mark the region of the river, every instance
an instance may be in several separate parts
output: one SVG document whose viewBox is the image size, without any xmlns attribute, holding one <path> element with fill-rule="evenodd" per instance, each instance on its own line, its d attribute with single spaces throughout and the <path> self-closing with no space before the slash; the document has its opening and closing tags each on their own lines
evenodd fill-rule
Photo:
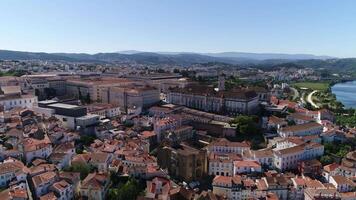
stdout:
<svg viewBox="0 0 356 200">
<path fill-rule="evenodd" d="M 349 82 L 344 82 L 335 84 L 332 88 L 331 87 L 332 93 L 336 95 L 337 100 L 344 104 L 346 108 L 356 108 L 356 81 L 347 81 Z"/>
</svg>

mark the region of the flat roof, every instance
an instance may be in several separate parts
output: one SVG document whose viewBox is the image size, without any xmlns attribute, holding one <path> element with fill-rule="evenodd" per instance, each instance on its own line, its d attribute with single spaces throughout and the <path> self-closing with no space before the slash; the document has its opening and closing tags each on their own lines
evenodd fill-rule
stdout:
<svg viewBox="0 0 356 200">
<path fill-rule="evenodd" d="M 40 101 L 37 103 L 44 104 L 53 104 L 59 102 L 55 100 L 42 100 L 44 101 Z"/>
<path fill-rule="evenodd" d="M 1 86 L 1 90 L 2 90 L 4 94 L 10 94 L 17 93 L 21 93 L 21 87 L 19 86 Z"/>
<path fill-rule="evenodd" d="M 97 117 L 101 117 L 99 115 L 93 114 L 88 114 L 77 118 L 77 120 L 84 120 L 93 118 Z"/>
<path fill-rule="evenodd" d="M 75 105 L 60 103 L 54 103 L 56 104 L 52 104 L 49 106 L 54 107 L 61 108 L 70 109 L 79 108 L 79 106 Z"/>
</svg>

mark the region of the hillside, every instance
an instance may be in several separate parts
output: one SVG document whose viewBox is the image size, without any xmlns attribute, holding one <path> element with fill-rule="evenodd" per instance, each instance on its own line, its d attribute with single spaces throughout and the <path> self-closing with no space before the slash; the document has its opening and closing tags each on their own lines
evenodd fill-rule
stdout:
<svg viewBox="0 0 356 200">
<path fill-rule="evenodd" d="M 329 70 L 330 72 L 347 71 L 356 72 L 356 58 L 352 58 L 336 59 L 338 58 L 324 59 L 327 57 L 320 57 L 320 59 L 315 59 L 316 56 L 304 54 L 298 54 L 294 55 L 286 54 L 267 54 L 239 53 L 234 52 L 215 54 L 215 56 L 204 55 L 195 53 L 154 53 L 150 52 L 128 51 L 121 53 L 99 53 L 95 54 L 75 53 L 54 53 L 32 52 L 11 51 L 7 50 L 0 50 L 0 60 L 49 60 L 56 61 L 79 62 L 93 62 L 116 63 L 129 63 L 152 64 L 168 64 L 185 66 L 197 63 L 202 63 L 215 62 L 219 63 L 236 64 L 243 66 L 263 68 L 289 67 L 300 67 L 321 68 Z M 314 58 L 312 59 L 283 59 L 280 57 L 287 57 L 294 58 Z M 261 59 L 264 58 L 270 58 L 273 57 L 276 59 Z M 235 57 L 244 55 L 246 57 Z"/>
</svg>

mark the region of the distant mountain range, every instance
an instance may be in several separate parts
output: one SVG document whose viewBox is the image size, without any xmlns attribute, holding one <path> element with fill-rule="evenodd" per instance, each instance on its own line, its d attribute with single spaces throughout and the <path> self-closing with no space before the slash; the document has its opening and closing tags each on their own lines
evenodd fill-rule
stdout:
<svg viewBox="0 0 356 200">
<path fill-rule="evenodd" d="M 189 54 L 196 54 L 203 55 L 220 58 L 242 59 L 259 60 L 270 60 L 274 59 L 279 60 L 300 60 L 315 59 L 319 59 L 323 60 L 335 58 L 336 57 L 326 56 L 318 56 L 310 54 L 292 54 L 270 53 L 258 53 L 236 52 L 231 52 L 209 53 L 205 53 L 183 52 L 156 52 L 155 53 L 164 55 L 168 55 Z M 148 53 L 148 52 L 133 50 L 129 50 L 125 51 L 120 51 L 116 53 L 127 54 Z"/>
<path fill-rule="evenodd" d="M 356 75 L 356 58 L 336 58 L 328 56 L 318 56 L 306 54 L 284 54 L 262 53 L 248 53 L 234 52 L 212 53 L 173 52 L 145 52 L 130 50 L 111 53 L 99 53 L 95 54 L 77 53 L 55 53 L 33 52 L 12 51 L 6 50 L 0 50 L 0 60 L 42 60 L 76 62 L 97 63 L 128 63 L 151 64 L 168 64 L 180 66 L 188 66 L 197 63 L 207 63 L 209 67 L 215 63 L 225 63 L 228 65 L 237 65 L 244 67 L 270 68 L 289 67 L 298 67 L 321 68 L 326 69 L 331 73 L 338 73 L 342 72 Z"/>
<path fill-rule="evenodd" d="M 317 60 L 324 60 L 331 59 L 334 57 L 326 56 L 318 56 L 307 54 L 285 54 L 263 53 L 226 52 L 218 53 L 204 53 L 182 52 L 145 52 L 132 50 L 109 53 L 85 54 L 87 53 L 55 53 L 33 52 L 28 52 L 4 50 L 0 50 L 0 59 L 5 60 L 51 60 L 55 61 L 84 62 L 133 62 L 147 64 L 172 64 L 185 65 L 195 63 L 218 62 L 223 62 L 231 64 L 247 64 L 249 63 L 254 64 L 272 60 L 276 62 L 280 62 L 316 59 Z"/>
</svg>

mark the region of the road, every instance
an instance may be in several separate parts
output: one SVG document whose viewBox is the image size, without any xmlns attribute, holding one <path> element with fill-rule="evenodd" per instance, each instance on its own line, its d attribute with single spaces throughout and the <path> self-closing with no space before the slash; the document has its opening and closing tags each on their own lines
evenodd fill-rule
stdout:
<svg viewBox="0 0 356 200">
<path fill-rule="evenodd" d="M 318 108 L 320 107 L 314 103 L 312 99 L 313 94 L 314 94 L 319 91 L 315 90 L 313 91 L 312 92 L 308 94 L 307 98 L 307 102 L 309 102 L 313 107 Z"/>
<path fill-rule="evenodd" d="M 306 103 L 304 99 L 305 94 L 304 90 L 301 94 L 300 100 L 303 106 L 304 105 L 306 104 Z"/>
<path fill-rule="evenodd" d="M 292 87 L 289 88 L 294 92 L 293 99 L 293 100 L 297 100 L 298 96 L 299 98 L 299 94 L 298 90 Z"/>
</svg>

